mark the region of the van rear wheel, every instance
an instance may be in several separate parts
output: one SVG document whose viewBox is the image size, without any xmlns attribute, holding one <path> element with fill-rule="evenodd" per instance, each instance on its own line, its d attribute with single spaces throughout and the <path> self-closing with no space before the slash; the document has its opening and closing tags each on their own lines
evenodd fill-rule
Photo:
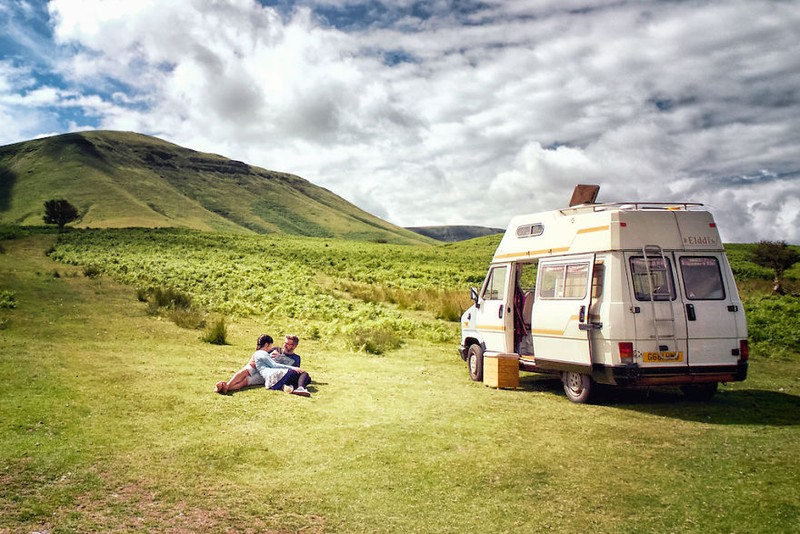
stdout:
<svg viewBox="0 0 800 534">
<path fill-rule="evenodd" d="M 483 350 L 479 344 L 475 343 L 470 346 L 468 350 L 468 359 L 467 357 L 470 377 L 473 381 L 483 381 Z"/>
<path fill-rule="evenodd" d="M 564 390 L 569 400 L 575 403 L 588 403 L 592 389 L 592 382 L 589 375 L 569 371 L 562 373 L 562 381 Z"/>
</svg>

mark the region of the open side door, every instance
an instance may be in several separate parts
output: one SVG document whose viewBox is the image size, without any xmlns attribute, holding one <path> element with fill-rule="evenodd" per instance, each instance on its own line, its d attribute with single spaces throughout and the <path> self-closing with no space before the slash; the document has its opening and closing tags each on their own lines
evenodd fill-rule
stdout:
<svg viewBox="0 0 800 534">
<path fill-rule="evenodd" d="M 543 259 L 539 261 L 536 289 L 536 298 L 532 315 L 532 332 L 536 364 L 538 368 L 572 371 L 587 374 L 592 370 L 591 337 L 592 331 L 601 327 L 590 321 L 590 313 L 592 294 L 591 288 L 595 259 L 595 254 L 577 256 Z"/>
<path fill-rule="evenodd" d="M 486 351 L 502 353 L 514 348 L 511 342 L 513 331 L 513 317 L 508 295 L 512 277 L 510 264 L 492 266 L 488 273 L 478 300 L 476 312 L 476 326 L 484 341 Z"/>
</svg>

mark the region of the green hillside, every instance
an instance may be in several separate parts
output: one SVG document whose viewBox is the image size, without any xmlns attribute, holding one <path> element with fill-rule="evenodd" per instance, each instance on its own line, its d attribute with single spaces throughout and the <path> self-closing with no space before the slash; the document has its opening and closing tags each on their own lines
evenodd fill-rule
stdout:
<svg viewBox="0 0 800 534">
<path fill-rule="evenodd" d="M 129 132 L 96 131 L 67 134 L 0 147 L 0 224 L 42 225 L 43 203 L 50 199 L 65 198 L 79 209 L 82 216 L 73 227 L 183 227 L 201 230 L 246 233 L 273 233 L 399 243 L 432 243 L 429 239 L 386 222 L 358 208 L 331 192 L 294 175 L 266 170 L 217 155 L 198 152 L 156 138 Z"/>
</svg>

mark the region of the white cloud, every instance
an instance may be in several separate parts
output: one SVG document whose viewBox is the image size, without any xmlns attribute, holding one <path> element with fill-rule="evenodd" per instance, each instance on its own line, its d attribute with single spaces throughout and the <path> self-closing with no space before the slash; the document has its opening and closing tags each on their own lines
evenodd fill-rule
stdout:
<svg viewBox="0 0 800 534">
<path fill-rule="evenodd" d="M 338 30 L 317 8 L 356 7 L 357 0 L 318 0 L 282 13 L 251 0 L 160 2 L 149 1 L 51 0 L 49 10 L 60 54 L 53 58 L 55 73 L 69 82 L 68 89 L 25 81 L 25 70 L 8 64 L 0 70 L 0 119 L 26 117 L 17 128 L 0 127 L 0 139 L 53 130 L 54 108 L 79 108 L 105 128 L 139 131 L 276 170 L 294 172 L 341 195 L 369 211 L 400 225 L 479 224 L 502 227 L 514 213 L 557 208 L 567 202 L 575 182 L 601 183 L 601 200 L 700 201 L 714 207 L 727 240 L 786 239 L 800 244 L 797 216 L 800 146 L 800 13 L 791 2 L 753 0 L 718 3 L 697 2 L 527 1 L 476 3 L 472 12 L 454 12 L 450 3 L 426 3 L 431 17 L 412 16 L 401 3 L 370 4 L 375 17 Z"/>
</svg>

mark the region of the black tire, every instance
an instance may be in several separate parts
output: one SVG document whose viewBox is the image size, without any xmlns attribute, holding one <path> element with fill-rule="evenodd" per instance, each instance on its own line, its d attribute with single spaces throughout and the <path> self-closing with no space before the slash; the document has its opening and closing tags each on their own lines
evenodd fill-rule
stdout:
<svg viewBox="0 0 800 534">
<path fill-rule="evenodd" d="M 706 402 L 711 401 L 717 391 L 718 387 L 718 382 L 709 382 L 711 383 L 691 384 L 684 385 L 679 387 L 689 401 Z"/>
<path fill-rule="evenodd" d="M 563 387 L 567 397 L 572 402 L 581 404 L 588 403 L 592 392 L 592 381 L 590 376 L 574 372 L 563 372 L 562 377 Z"/>
<path fill-rule="evenodd" d="M 474 381 L 482 382 L 483 378 L 483 363 L 484 365 L 483 351 L 482 347 L 477 343 L 471 345 L 468 350 L 468 357 L 467 359 L 470 378 Z"/>
</svg>

